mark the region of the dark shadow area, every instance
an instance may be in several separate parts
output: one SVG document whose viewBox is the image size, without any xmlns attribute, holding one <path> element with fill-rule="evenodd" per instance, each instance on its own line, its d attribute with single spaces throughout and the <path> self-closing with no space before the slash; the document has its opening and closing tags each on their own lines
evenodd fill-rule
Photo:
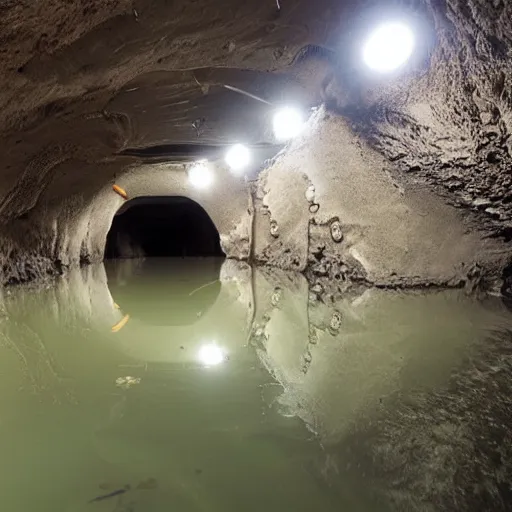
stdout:
<svg viewBox="0 0 512 512">
<path fill-rule="evenodd" d="M 192 325 L 215 303 L 220 292 L 220 270 L 224 259 L 212 258 L 206 260 L 199 258 L 179 259 L 113 260 L 106 263 L 109 291 L 122 312 L 147 324 L 163 326 Z"/>
<path fill-rule="evenodd" d="M 204 209 L 196 202 L 184 197 L 140 197 L 129 201 L 117 212 L 107 237 L 105 259 L 126 258 L 153 257 L 220 257 L 224 256 L 220 246 L 219 234 L 214 224 Z"/>
</svg>

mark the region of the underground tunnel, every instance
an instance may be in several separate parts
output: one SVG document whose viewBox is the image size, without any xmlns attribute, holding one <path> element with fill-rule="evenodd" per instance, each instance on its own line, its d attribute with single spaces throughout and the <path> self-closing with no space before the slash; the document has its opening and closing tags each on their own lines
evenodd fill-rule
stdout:
<svg viewBox="0 0 512 512">
<path fill-rule="evenodd" d="M 0 392 L 4 477 L 0 481 L 3 505 L 9 512 L 110 509 L 129 511 L 276 510 L 371 510 L 421 512 L 512 511 L 512 416 L 509 405 L 512 388 L 512 171 L 512 2 L 508 0 L 241 1 L 237 0 L 70 0 L 0 1 Z"/>
<path fill-rule="evenodd" d="M 106 239 L 105 258 L 109 259 L 120 258 L 149 257 L 224 257 L 220 247 L 219 233 L 205 210 L 196 202 L 184 197 L 155 197 L 138 197 L 127 202 L 119 209 L 114 218 Z"/>
</svg>

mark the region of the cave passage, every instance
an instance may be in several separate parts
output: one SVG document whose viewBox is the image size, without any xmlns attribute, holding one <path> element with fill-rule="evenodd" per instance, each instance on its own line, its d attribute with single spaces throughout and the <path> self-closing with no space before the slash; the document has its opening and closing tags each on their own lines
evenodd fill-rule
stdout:
<svg viewBox="0 0 512 512">
<path fill-rule="evenodd" d="M 212 220 L 203 208 L 196 202 L 185 197 L 139 197 L 126 202 L 113 219 L 112 225 L 107 237 L 105 252 L 105 259 L 148 257 L 220 257 L 224 256 L 220 246 L 219 234 Z"/>
</svg>

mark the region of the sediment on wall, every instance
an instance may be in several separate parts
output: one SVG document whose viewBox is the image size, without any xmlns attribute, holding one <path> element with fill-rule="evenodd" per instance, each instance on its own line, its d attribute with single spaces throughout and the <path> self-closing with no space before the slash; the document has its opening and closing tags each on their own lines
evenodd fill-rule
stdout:
<svg viewBox="0 0 512 512">
<path fill-rule="evenodd" d="M 255 262 L 304 273 L 312 283 L 342 292 L 354 284 L 384 288 L 451 287 L 466 287 L 470 289 L 499 289 L 500 274 L 506 264 L 511 245 L 505 241 L 492 237 L 480 226 L 475 214 L 457 209 L 427 187 L 398 176 L 388 161 L 359 137 L 344 119 L 332 116 L 320 108 L 311 118 L 303 135 L 292 142 L 259 177 L 253 192 L 255 208 L 253 253 Z"/>
</svg>

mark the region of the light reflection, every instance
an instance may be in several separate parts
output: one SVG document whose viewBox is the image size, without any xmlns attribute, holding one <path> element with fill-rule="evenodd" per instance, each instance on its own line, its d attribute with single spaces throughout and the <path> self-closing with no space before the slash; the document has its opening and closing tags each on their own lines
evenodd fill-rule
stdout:
<svg viewBox="0 0 512 512">
<path fill-rule="evenodd" d="M 210 343 L 202 346 L 199 351 L 198 356 L 199 360 L 203 365 L 208 367 L 212 366 L 216 366 L 226 361 L 227 357 L 225 352 L 223 348 L 219 347 L 216 343 Z"/>
</svg>

